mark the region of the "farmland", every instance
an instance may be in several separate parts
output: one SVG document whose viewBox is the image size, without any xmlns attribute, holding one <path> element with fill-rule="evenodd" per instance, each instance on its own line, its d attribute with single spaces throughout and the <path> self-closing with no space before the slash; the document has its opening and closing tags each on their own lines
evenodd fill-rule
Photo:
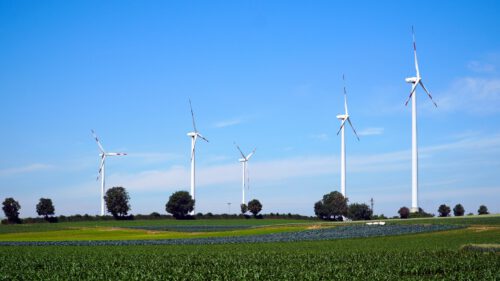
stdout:
<svg viewBox="0 0 500 281">
<path fill-rule="evenodd" d="M 109 246 L 0 246 L 0 280 L 46 280 L 69 279 L 87 280 L 91 279 L 110 280 L 314 280 L 338 279 L 345 280 L 389 279 L 416 280 L 421 279 L 496 280 L 500 278 L 500 255 L 496 252 L 477 251 L 464 245 L 500 244 L 500 217 L 491 216 L 457 219 L 433 219 L 398 221 L 389 221 L 387 226 L 397 229 L 419 229 L 423 227 L 432 227 L 424 232 L 366 237 L 357 236 L 319 240 L 284 242 L 224 243 L 204 245 L 159 245 Z M 264 220 L 207 221 L 161 221 L 111 222 L 62 224 L 53 229 L 45 229 L 38 232 L 16 232 L 14 226 L 0 235 L 0 241 L 11 241 L 7 235 L 28 235 L 21 241 L 29 241 L 38 234 L 71 231 L 78 231 L 120 227 L 125 231 L 145 231 L 140 229 L 126 230 L 126 226 L 137 227 L 172 225 L 192 226 L 199 229 L 199 225 L 234 225 L 235 229 L 210 231 L 209 227 L 207 232 L 157 231 L 190 239 L 229 237 L 253 237 L 271 235 L 286 235 L 294 233 L 321 232 L 346 229 L 354 233 L 366 231 L 366 226 L 312 221 L 278 221 Z M 93 239 L 97 242 L 104 240 Z"/>
</svg>

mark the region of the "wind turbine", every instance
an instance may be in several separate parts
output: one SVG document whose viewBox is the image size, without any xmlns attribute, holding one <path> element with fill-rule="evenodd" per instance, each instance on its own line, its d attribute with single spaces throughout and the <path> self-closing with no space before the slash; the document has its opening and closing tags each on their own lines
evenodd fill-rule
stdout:
<svg viewBox="0 0 500 281">
<path fill-rule="evenodd" d="M 410 77 L 405 79 L 406 82 L 412 84 L 411 92 L 408 98 L 405 103 L 406 107 L 408 103 L 412 99 L 412 203 L 411 212 L 419 212 L 418 201 L 418 156 L 417 133 L 417 104 L 416 89 L 419 84 L 431 100 L 433 104 L 437 107 L 437 105 L 434 101 L 431 95 L 424 85 L 421 78 L 419 70 L 417 57 L 415 37 L 413 26 L 412 27 L 413 44 L 414 52 L 414 59 L 416 71 L 416 77 Z"/>
<path fill-rule="evenodd" d="M 193 131 L 186 134 L 191 138 L 191 189 L 190 194 L 193 200 L 195 200 L 195 148 L 197 139 L 200 138 L 208 143 L 209 141 L 199 133 L 196 127 L 194 113 L 192 108 L 192 104 L 190 98 L 189 101 L 191 111 L 193 127 Z M 192 215 L 195 213 L 194 208 L 190 215 Z"/>
<path fill-rule="evenodd" d="M 246 204 L 245 197 L 245 190 L 247 174 L 247 163 L 251 157 L 252 157 L 256 150 L 256 148 L 249 154 L 246 157 L 245 155 L 240 148 L 236 143 L 234 143 L 236 147 L 239 151 L 242 157 L 238 161 L 242 163 L 242 204 Z"/>
<path fill-rule="evenodd" d="M 352 124 L 350 119 L 350 115 L 348 114 L 347 99 L 345 83 L 345 77 L 343 74 L 344 88 L 344 105 L 345 113 L 337 115 L 337 119 L 341 120 L 341 125 L 337 134 L 338 135 L 341 131 L 341 192 L 344 197 L 346 197 L 346 167 L 345 146 L 345 135 L 344 133 L 345 123 L 348 122 L 359 142 L 359 137 L 356 132 Z"/>
<path fill-rule="evenodd" d="M 105 190 L 105 163 L 106 157 L 111 156 L 121 156 L 128 155 L 125 153 L 105 152 L 105 151 L 94 131 L 95 130 L 91 130 L 93 137 L 94 137 L 101 152 L 99 155 L 101 159 L 100 167 L 99 168 L 98 175 L 96 179 L 97 180 L 101 177 L 101 216 L 104 216 L 105 210 L 104 196 Z"/>
</svg>

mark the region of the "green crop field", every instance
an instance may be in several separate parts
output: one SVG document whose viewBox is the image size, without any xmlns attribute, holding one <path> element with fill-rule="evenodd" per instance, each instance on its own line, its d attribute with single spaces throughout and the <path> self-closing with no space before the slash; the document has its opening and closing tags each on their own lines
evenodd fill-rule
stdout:
<svg viewBox="0 0 500 281">
<path fill-rule="evenodd" d="M 386 226 L 367 227 L 360 223 L 335 223 L 315 221 L 270 220 L 206 220 L 184 221 L 165 220 L 149 221 L 114 221 L 0 226 L 0 243 L 15 243 L 0 245 L 0 280 L 423 280 L 500 280 L 500 216 L 475 217 L 402 220 L 389 220 Z M 216 244 L 127 245 L 127 241 L 132 242 L 150 239 L 179 241 L 213 239 L 219 239 Z M 249 243 L 224 243 L 224 239 L 263 237 L 313 237 L 312 241 L 262 242 L 258 239 Z M 61 241 L 60 244 L 16 245 L 27 241 Z M 306 236 L 316 232 L 330 234 L 341 233 L 339 237 L 315 240 L 324 236 Z M 91 244 L 107 240 L 124 240 L 117 246 L 102 244 Z M 87 243 L 78 247 L 63 243 L 77 240 Z M 399 230 L 408 231 L 417 230 L 423 232 L 403 234 Z M 359 237 L 371 231 L 374 236 Z"/>
</svg>

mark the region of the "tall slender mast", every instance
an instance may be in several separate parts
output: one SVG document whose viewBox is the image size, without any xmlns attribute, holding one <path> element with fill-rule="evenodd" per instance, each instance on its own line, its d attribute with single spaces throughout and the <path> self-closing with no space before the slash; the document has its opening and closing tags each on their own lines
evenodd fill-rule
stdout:
<svg viewBox="0 0 500 281">
<path fill-rule="evenodd" d="M 420 85 L 436 108 L 437 105 L 432 96 L 424 85 L 421 78 L 419 69 L 417 56 L 415 34 L 412 26 L 413 45 L 414 53 L 414 61 L 416 73 L 416 76 L 407 78 L 404 80 L 412 85 L 412 87 L 409 96 L 405 103 L 405 107 L 411 99 L 412 103 L 412 199 L 411 212 L 419 212 L 418 197 L 418 149 L 417 120 L 417 99 L 416 88 Z"/>
<path fill-rule="evenodd" d="M 238 161 L 242 163 L 242 204 L 246 204 L 245 199 L 245 190 L 247 177 L 246 172 L 247 174 L 247 163 L 251 157 L 252 157 L 256 150 L 256 148 L 249 154 L 246 157 L 245 155 L 238 145 L 237 145 L 235 141 L 234 144 L 237 149 L 240 153 L 241 155 L 241 157 Z"/>
<path fill-rule="evenodd" d="M 345 125 L 341 130 L 341 192 L 344 197 L 346 197 L 346 165 L 345 146 L 345 129 L 344 131 Z"/>
<path fill-rule="evenodd" d="M 192 151 L 191 160 L 191 187 L 190 194 L 193 200 L 195 200 L 195 148 L 196 136 L 195 134 L 192 138 L 191 153 Z M 194 206 L 193 208 L 193 212 L 192 210 L 191 214 L 192 216 L 195 212 Z"/>
<path fill-rule="evenodd" d="M 418 212 L 419 208 L 418 201 L 418 150 L 417 139 L 418 141 L 417 134 L 417 100 L 416 89 L 412 96 L 412 201 L 411 212 Z"/>
<path fill-rule="evenodd" d="M 345 84 L 345 77 L 343 74 L 344 88 L 344 110 L 345 110 L 344 114 L 340 114 L 335 117 L 341 121 L 341 125 L 338 132 L 337 131 L 337 136 L 341 131 L 341 188 L 341 192 L 344 197 L 346 197 L 346 155 L 345 148 L 345 127 L 347 122 L 352 129 L 359 142 L 359 137 L 356 132 L 354 128 L 350 119 L 350 116 L 348 112 L 347 99 L 347 94 Z"/>
<path fill-rule="evenodd" d="M 104 216 L 105 214 L 105 202 L 104 198 L 105 190 L 105 165 L 102 166 L 101 184 L 101 216 Z M 104 163 L 105 159 L 103 162 Z"/>
<path fill-rule="evenodd" d="M 242 175 L 243 173 L 242 182 L 242 204 L 246 204 L 245 197 L 245 187 L 246 171 L 246 161 L 242 161 Z"/>
</svg>

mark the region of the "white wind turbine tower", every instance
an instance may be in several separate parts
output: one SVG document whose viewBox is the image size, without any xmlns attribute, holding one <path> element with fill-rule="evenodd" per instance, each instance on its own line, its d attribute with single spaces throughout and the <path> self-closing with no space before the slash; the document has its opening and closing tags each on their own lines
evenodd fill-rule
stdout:
<svg viewBox="0 0 500 281">
<path fill-rule="evenodd" d="M 99 155 L 101 159 L 101 162 L 99 168 L 98 175 L 96 179 L 97 180 L 101 177 L 101 216 L 104 216 L 105 212 L 104 194 L 105 192 L 105 163 L 106 157 L 111 156 L 121 156 L 128 155 L 125 153 L 105 152 L 105 151 L 94 131 L 95 130 L 91 130 L 93 137 L 94 137 L 101 152 Z"/>
<path fill-rule="evenodd" d="M 341 131 L 341 192 L 344 197 L 346 197 L 346 166 L 345 145 L 345 132 L 344 134 L 345 123 L 348 122 L 352 129 L 359 142 L 359 138 L 352 124 L 350 119 L 350 115 L 348 114 L 347 99 L 345 83 L 345 78 L 343 74 L 344 88 L 344 104 L 345 114 L 336 115 L 337 119 L 341 120 L 341 125 L 337 134 L 338 135 Z"/>
<path fill-rule="evenodd" d="M 196 128 L 194 115 L 192 107 L 191 101 L 189 98 L 189 102 L 191 111 L 193 127 L 194 131 L 187 133 L 188 136 L 191 137 L 191 187 L 190 194 L 193 200 L 195 200 L 195 148 L 198 137 L 202 139 L 207 142 L 209 142 L 206 138 L 201 135 Z M 194 208 L 191 214 L 191 215 L 195 213 Z"/>
<path fill-rule="evenodd" d="M 418 65 L 416 49 L 415 36 L 414 30 L 412 26 L 413 43 L 414 53 L 414 59 L 416 71 L 416 76 L 407 78 L 404 80 L 408 83 L 411 83 L 412 85 L 411 91 L 409 96 L 405 103 L 405 107 L 411 98 L 412 102 L 412 203 L 411 212 L 418 212 L 419 209 L 418 204 L 418 156 L 417 133 L 417 104 L 416 89 L 419 84 L 426 93 L 436 107 L 438 106 L 434 101 L 431 95 L 424 85 L 421 78 Z"/>
<path fill-rule="evenodd" d="M 245 197 L 245 190 L 247 175 L 247 163 L 251 157 L 252 157 L 256 150 L 256 148 L 249 154 L 246 157 L 245 155 L 240 148 L 236 143 L 234 143 L 237 148 L 239 151 L 242 157 L 238 161 L 242 163 L 242 204 L 246 204 Z"/>
</svg>

